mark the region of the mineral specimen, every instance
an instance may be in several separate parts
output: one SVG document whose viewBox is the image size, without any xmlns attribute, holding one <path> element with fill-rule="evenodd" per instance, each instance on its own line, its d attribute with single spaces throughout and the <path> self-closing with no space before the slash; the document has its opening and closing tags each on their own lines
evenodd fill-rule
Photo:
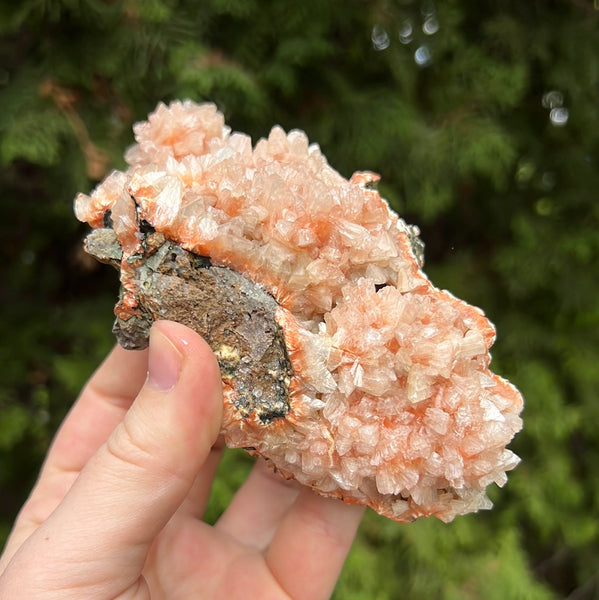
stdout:
<svg viewBox="0 0 599 600">
<path fill-rule="evenodd" d="M 417 229 L 403 223 L 374 189 L 378 177 L 370 172 L 357 173 L 348 181 L 328 165 L 317 145 L 309 145 L 305 133 L 276 127 L 253 147 L 247 135 L 230 132 L 214 105 L 185 101 L 159 106 L 147 121 L 134 126 L 137 143 L 127 152 L 128 171 L 113 173 L 88 196 L 80 193 L 75 202 L 76 216 L 94 227 L 85 244 L 89 253 L 120 268 L 121 296 L 115 310 L 115 331 L 121 344 L 129 348 L 144 347 L 152 320 L 168 317 L 193 327 L 207 339 L 219 359 L 225 394 L 223 432 L 229 446 L 242 447 L 265 458 L 283 477 L 292 477 L 321 494 L 367 505 L 398 522 L 432 514 L 447 522 L 455 516 L 491 506 L 484 489 L 493 482 L 501 486 L 518 459 L 506 446 L 521 426 L 522 397 L 512 385 L 488 370 L 495 330 L 481 311 L 434 287 L 422 272 L 422 248 Z"/>
</svg>

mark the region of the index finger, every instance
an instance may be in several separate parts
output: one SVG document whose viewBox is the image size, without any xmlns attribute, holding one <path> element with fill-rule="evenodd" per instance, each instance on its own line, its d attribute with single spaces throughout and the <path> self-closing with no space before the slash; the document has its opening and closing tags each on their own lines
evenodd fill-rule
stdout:
<svg viewBox="0 0 599 600">
<path fill-rule="evenodd" d="M 63 499 L 85 464 L 110 435 L 118 423 L 122 421 L 147 376 L 147 351 L 129 351 L 116 346 L 90 379 L 59 429 L 44 463 L 38 480 L 30 496 L 21 511 L 0 560 L 0 572 L 14 552 L 53 511 Z"/>
<path fill-rule="evenodd" d="M 56 471 L 78 473 L 100 446 L 105 442 L 116 426 L 124 417 L 147 377 L 148 350 L 138 351 L 126 350 L 116 345 L 88 382 L 60 428 L 48 454 L 42 473 Z"/>
</svg>

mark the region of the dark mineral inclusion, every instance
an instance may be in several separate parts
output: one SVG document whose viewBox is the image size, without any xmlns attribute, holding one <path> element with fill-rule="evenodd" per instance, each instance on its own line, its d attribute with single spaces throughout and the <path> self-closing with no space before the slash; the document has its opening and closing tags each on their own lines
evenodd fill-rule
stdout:
<svg viewBox="0 0 599 600">
<path fill-rule="evenodd" d="M 261 287 L 240 274 L 225 267 L 214 266 L 208 258 L 196 255 L 185 250 L 148 226 L 142 229 L 143 255 L 132 256 L 128 261 L 135 266 L 135 296 L 138 306 L 123 318 L 118 313 L 113 330 L 119 343 L 127 349 L 142 349 L 148 345 L 149 331 L 154 320 L 167 319 L 184 324 L 199 333 L 209 344 L 217 357 L 223 382 L 234 390 L 233 404 L 243 417 L 255 416 L 265 425 L 285 415 L 290 411 L 289 391 L 292 369 L 287 353 L 282 330 L 275 320 L 276 300 Z M 109 228 L 93 230 L 86 238 L 85 250 L 99 260 L 120 268 L 122 252 L 115 232 Z"/>
</svg>

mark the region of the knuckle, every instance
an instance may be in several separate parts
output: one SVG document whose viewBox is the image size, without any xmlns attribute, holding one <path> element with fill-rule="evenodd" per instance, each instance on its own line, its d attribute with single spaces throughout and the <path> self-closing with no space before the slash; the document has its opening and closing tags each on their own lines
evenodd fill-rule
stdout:
<svg viewBox="0 0 599 600">
<path fill-rule="evenodd" d="M 184 466 L 175 461 L 168 448 L 166 442 L 161 444 L 149 431 L 140 425 L 130 424 L 126 418 L 117 428 L 107 441 L 106 446 L 107 452 L 117 464 L 116 470 L 124 472 L 126 477 L 136 478 L 136 474 L 145 473 L 151 473 L 158 476 L 164 480 L 186 480 L 186 475 Z"/>
<path fill-rule="evenodd" d="M 156 449 L 151 441 L 131 427 L 126 418 L 118 425 L 113 434 L 108 439 L 106 443 L 106 449 L 109 455 L 121 465 L 130 468 L 145 470 L 154 468 L 159 462 L 156 455 Z"/>
</svg>

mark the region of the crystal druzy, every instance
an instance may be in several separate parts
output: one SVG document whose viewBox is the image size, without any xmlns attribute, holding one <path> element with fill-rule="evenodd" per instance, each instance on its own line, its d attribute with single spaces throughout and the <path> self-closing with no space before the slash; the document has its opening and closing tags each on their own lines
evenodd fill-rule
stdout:
<svg viewBox="0 0 599 600">
<path fill-rule="evenodd" d="M 186 101 L 160 105 L 147 121 L 135 125 L 136 144 L 125 154 L 129 169 L 112 173 L 89 195 L 80 194 L 75 201 L 76 216 L 94 228 L 87 241 L 88 252 L 120 268 L 121 294 L 115 309 L 117 338 L 125 347 L 143 347 L 152 320 L 165 317 L 190 325 L 207 338 L 221 365 L 225 403 L 223 431 L 228 446 L 244 448 L 265 458 L 283 477 L 292 477 L 321 494 L 368 506 L 399 522 L 431 514 L 447 522 L 455 516 L 491 506 L 484 490 L 492 483 L 502 486 L 518 459 L 506 446 L 521 427 L 522 398 L 514 386 L 489 370 L 490 350 L 496 331 L 482 311 L 433 286 L 422 271 L 422 246 L 416 230 L 397 216 L 374 188 L 378 176 L 368 172 L 355 173 L 348 181 L 330 166 L 318 147 L 297 129 L 287 133 L 277 126 L 253 147 L 249 136 L 231 132 L 214 105 Z"/>
</svg>

